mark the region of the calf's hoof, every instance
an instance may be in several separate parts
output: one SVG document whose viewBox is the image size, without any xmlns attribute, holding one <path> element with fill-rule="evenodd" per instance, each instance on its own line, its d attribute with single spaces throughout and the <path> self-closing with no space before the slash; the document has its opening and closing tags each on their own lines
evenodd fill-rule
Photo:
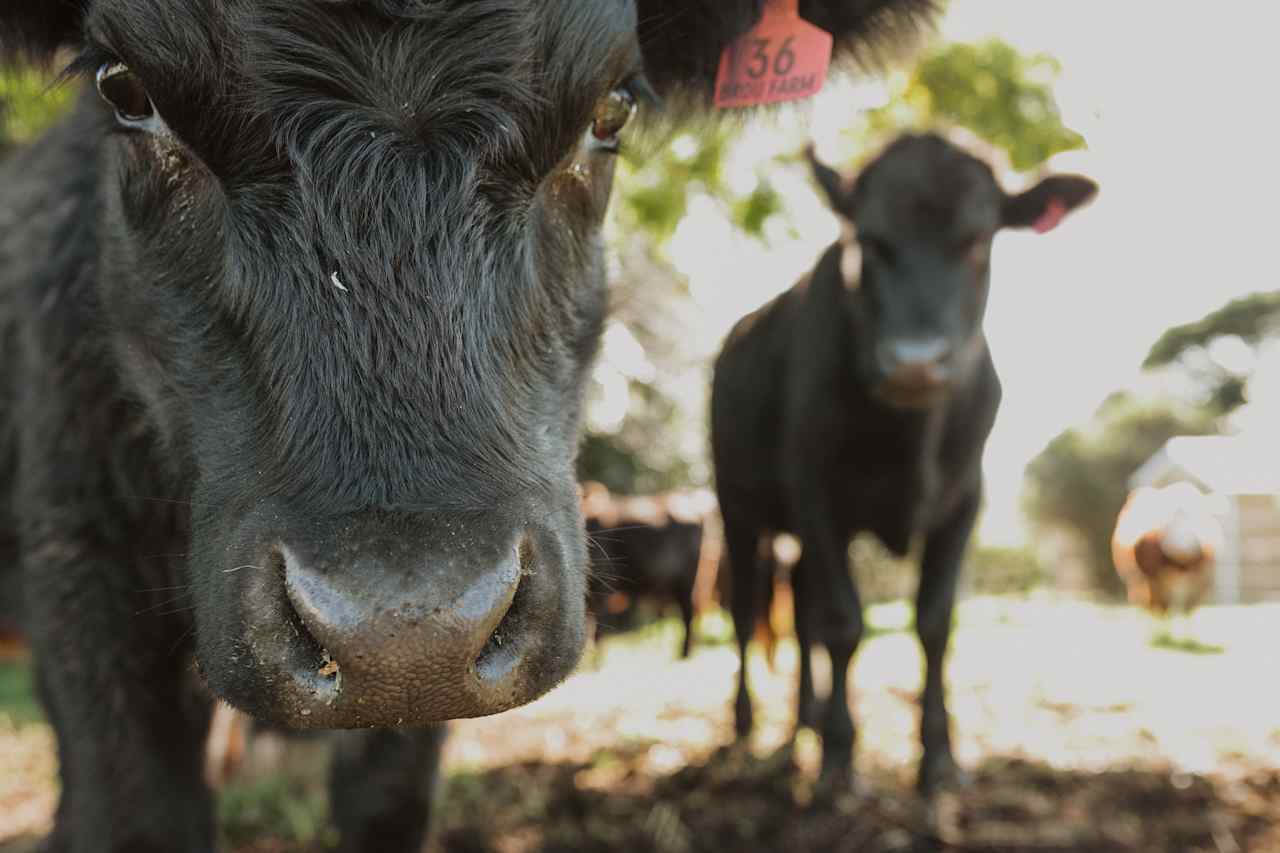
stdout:
<svg viewBox="0 0 1280 853">
<path fill-rule="evenodd" d="M 918 769 L 917 791 L 921 796 L 927 799 L 943 791 L 967 787 L 972 781 L 971 775 L 957 764 L 951 755 L 947 754 L 934 758 L 922 760 Z"/>
<path fill-rule="evenodd" d="M 813 800 L 816 805 L 830 807 L 866 796 L 870 793 L 870 787 L 854 770 L 851 762 L 841 766 L 829 766 L 824 763 L 813 791 Z"/>
</svg>

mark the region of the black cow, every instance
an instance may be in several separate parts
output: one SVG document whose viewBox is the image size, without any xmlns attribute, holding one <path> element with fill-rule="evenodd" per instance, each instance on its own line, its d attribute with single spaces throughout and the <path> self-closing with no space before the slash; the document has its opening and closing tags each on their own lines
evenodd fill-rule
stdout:
<svg viewBox="0 0 1280 853">
<path fill-rule="evenodd" d="M 586 483 L 583 507 L 593 569 L 589 604 L 596 622 L 596 639 L 607 632 L 616 633 L 633 628 L 639 602 L 646 600 L 661 606 L 673 601 L 679 609 L 685 633 L 681 648 L 681 658 L 690 656 L 695 612 L 695 586 L 702 561 L 705 520 L 711 498 L 692 491 L 649 496 L 615 497 L 600 483 Z"/>
<path fill-rule="evenodd" d="M 1053 176 L 1018 196 L 1004 193 L 987 165 L 934 134 L 900 137 L 851 181 L 813 160 L 818 181 L 853 234 L 832 245 L 800 283 L 735 325 L 715 365 L 711 414 L 713 457 L 729 559 L 734 574 L 732 611 L 743 661 L 764 583 L 756 551 L 762 531 L 786 530 L 801 538 L 803 553 L 793 575 L 801 652 L 800 725 L 812 725 L 817 716 L 808 664 L 809 644 L 820 640 L 831 654 L 833 688 L 822 723 L 824 776 L 830 781 L 850 773 L 854 732 L 846 692 L 847 668 L 863 632 L 862 607 L 848 567 L 848 542 L 857 531 L 872 531 L 895 553 L 904 556 L 917 536 L 925 540 L 916 613 L 927 663 L 922 705 L 923 758 L 918 781 L 926 793 L 955 773 L 941 678 L 957 578 L 980 501 L 982 452 L 998 406 L 1001 390 L 981 326 L 987 295 L 992 239 L 1001 228 L 1038 226 L 1042 231 L 1095 194 L 1095 184 L 1079 176 Z M 745 736 L 753 724 L 744 664 L 736 702 L 737 731 Z"/>
<path fill-rule="evenodd" d="M 353 771 L 333 799 L 346 846 L 392 851 L 418 846 L 440 736 L 432 722 L 495 713 L 539 697 L 572 670 L 583 648 L 586 554 L 573 477 L 583 392 L 606 306 L 600 232 L 621 134 L 640 101 L 660 94 L 690 110 L 706 104 L 722 49 L 760 17 L 761 0 L 7 0 L 0 8 L 0 56 L 48 60 L 64 49 L 84 90 L 69 118 L 0 166 L 0 330 L 6 374 L 1 406 L 4 494 L 1 566 L 20 562 L 40 691 L 57 732 L 64 787 L 50 849 L 80 851 L 210 850 L 213 816 L 199 760 L 210 707 L 198 684 L 262 719 L 297 728 L 364 728 L 338 764 Z M 930 0 L 806 0 L 800 9 L 848 51 L 927 15 Z"/>
</svg>

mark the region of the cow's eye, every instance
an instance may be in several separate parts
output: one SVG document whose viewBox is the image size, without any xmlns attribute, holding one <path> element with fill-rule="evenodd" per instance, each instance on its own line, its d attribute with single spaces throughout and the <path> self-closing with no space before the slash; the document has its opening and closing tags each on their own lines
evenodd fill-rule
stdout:
<svg viewBox="0 0 1280 853">
<path fill-rule="evenodd" d="M 155 108 L 140 78 L 130 70 L 128 66 L 118 61 L 101 65 L 96 76 L 96 84 L 98 92 L 105 101 L 114 107 L 118 122 L 128 127 L 143 127 L 155 116 Z"/>
<path fill-rule="evenodd" d="M 616 147 L 619 135 L 635 114 L 638 105 L 636 96 L 629 87 L 624 85 L 616 88 L 598 102 L 595 108 L 592 129 L 593 136 L 608 147 Z"/>
</svg>

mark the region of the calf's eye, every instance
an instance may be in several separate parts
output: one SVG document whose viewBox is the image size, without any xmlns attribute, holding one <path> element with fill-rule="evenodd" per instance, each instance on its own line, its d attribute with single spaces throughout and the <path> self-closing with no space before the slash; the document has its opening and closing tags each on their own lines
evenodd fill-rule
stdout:
<svg viewBox="0 0 1280 853">
<path fill-rule="evenodd" d="M 596 104 L 593 117 L 592 134 L 596 139 L 610 147 L 616 147 L 619 135 L 635 114 L 637 110 L 637 98 L 627 86 L 621 86 L 613 90 Z"/>
<path fill-rule="evenodd" d="M 149 121 L 155 114 L 155 108 L 140 78 L 130 70 L 128 66 L 119 62 L 111 62 L 100 67 L 96 76 L 96 86 L 101 97 L 115 109 L 117 120 L 123 125 L 130 127 L 138 127 Z"/>
</svg>

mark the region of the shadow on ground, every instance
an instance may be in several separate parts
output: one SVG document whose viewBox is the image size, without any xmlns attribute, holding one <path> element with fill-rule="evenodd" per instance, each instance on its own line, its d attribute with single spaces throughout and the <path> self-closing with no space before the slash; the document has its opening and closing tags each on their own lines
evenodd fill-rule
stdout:
<svg viewBox="0 0 1280 853">
<path fill-rule="evenodd" d="M 1099 773 L 1066 772 L 1023 760 L 992 760 L 977 770 L 973 784 L 962 792 L 942 795 L 928 811 L 904 789 L 876 782 L 877 792 L 816 799 L 811 774 L 798 768 L 786 751 L 762 759 L 735 749 L 719 749 L 704 762 L 665 776 L 648 775 L 643 747 L 632 753 L 604 753 L 590 763 L 529 763 L 451 777 L 441 831 L 433 849 L 439 853 L 711 853 L 940 853 L 944 851 L 1066 853 L 1280 851 L 1280 771 L 1261 771 L 1231 783 L 1153 770 L 1113 770 Z M 263 839 L 237 849 L 237 853 L 318 853 L 324 848 Z"/>
<path fill-rule="evenodd" d="M 978 770 L 974 784 L 963 793 L 943 795 L 928 812 L 903 790 L 815 799 L 810 773 L 800 771 L 785 751 L 764 759 L 728 748 L 712 754 L 707 762 L 655 779 L 634 768 L 636 756 L 615 755 L 613 760 L 588 766 L 527 764 L 454 780 L 441 848 L 448 853 L 544 853 L 632 850 L 665 853 L 856 851 L 1109 851 L 1280 850 L 1280 773 L 1261 774 L 1233 785 L 1151 771 L 1065 772 L 1021 760 L 991 761 Z"/>
</svg>

